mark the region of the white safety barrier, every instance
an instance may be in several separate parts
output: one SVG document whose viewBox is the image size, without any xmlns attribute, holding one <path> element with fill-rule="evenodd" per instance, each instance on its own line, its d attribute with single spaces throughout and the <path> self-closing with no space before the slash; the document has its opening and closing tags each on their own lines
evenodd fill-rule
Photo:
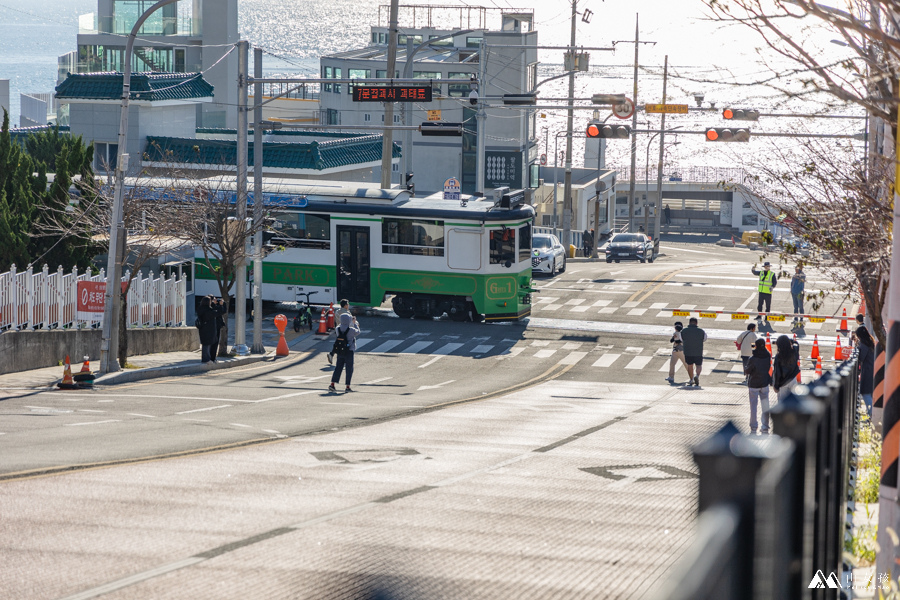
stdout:
<svg viewBox="0 0 900 600">
<path fill-rule="evenodd" d="M 710 318 L 715 319 L 719 315 L 730 315 L 731 320 L 744 320 L 755 319 L 757 315 L 766 319 L 766 320 L 783 322 L 788 318 L 795 318 L 808 321 L 812 323 L 824 323 L 828 320 L 837 321 L 843 321 L 848 320 L 848 315 L 836 315 L 826 316 L 809 314 L 779 313 L 771 313 L 751 311 L 735 312 L 737 311 L 711 310 L 696 310 L 670 309 L 673 315 L 685 317 L 696 315 L 700 318 Z M 851 321 L 854 317 L 849 318 Z"/>
<path fill-rule="evenodd" d="M 10 329 L 38 329 L 96 327 L 100 321 L 80 318 L 77 312 L 77 289 L 79 281 L 106 282 L 104 269 L 97 276 L 87 272 L 79 274 L 77 268 L 65 274 L 62 267 L 51 273 L 45 265 L 41 271 L 34 273 L 31 267 L 19 273 L 13 265 L 9 272 L 0 273 L 0 331 Z M 121 282 L 131 281 L 127 297 L 127 327 L 174 326 L 184 326 L 186 315 L 186 281 L 184 277 L 178 279 L 174 274 L 167 278 L 161 275 L 155 278 L 151 272 L 146 279 L 139 276 L 132 279 L 127 271 Z"/>
</svg>

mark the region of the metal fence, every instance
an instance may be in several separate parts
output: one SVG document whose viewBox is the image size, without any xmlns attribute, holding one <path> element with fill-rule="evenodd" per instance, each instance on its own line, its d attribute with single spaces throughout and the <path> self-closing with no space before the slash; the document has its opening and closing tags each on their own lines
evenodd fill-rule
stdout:
<svg viewBox="0 0 900 600">
<path fill-rule="evenodd" d="M 105 282 L 107 277 L 102 269 L 97 276 L 87 272 L 79 274 L 77 268 L 66 274 L 61 267 L 50 273 L 46 264 L 40 272 L 33 272 L 32 267 L 20 272 L 13 266 L 9 272 L 0 273 L 0 331 L 12 329 L 40 329 L 94 327 L 100 322 L 93 318 L 84 318 L 78 312 L 78 281 Z M 140 273 L 132 279 L 130 272 L 126 272 L 122 282 L 131 281 L 127 298 L 127 327 L 165 326 L 184 326 L 186 317 L 186 278 L 155 276 L 151 273 L 145 278 Z"/>
<path fill-rule="evenodd" d="M 742 435 L 731 422 L 692 451 L 699 470 L 699 517 L 697 537 L 656 597 L 657 600 L 806 600 L 837 599 L 845 582 L 842 554 L 855 474 L 850 467 L 857 430 L 857 357 L 855 351 L 851 358 L 807 386 L 797 386 L 792 395 L 772 409 L 775 435 L 765 438 Z"/>
</svg>

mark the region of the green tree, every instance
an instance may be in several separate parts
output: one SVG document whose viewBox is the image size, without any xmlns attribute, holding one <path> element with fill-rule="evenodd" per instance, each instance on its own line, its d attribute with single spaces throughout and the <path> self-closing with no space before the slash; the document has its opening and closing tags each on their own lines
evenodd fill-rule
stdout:
<svg viewBox="0 0 900 600">
<path fill-rule="evenodd" d="M 29 235 L 34 207 L 34 198 L 33 194 L 36 184 L 34 173 L 34 163 L 19 145 L 12 143 L 9 131 L 9 114 L 4 109 L 2 129 L 0 127 L 0 271 L 7 271 L 13 263 L 22 269 L 31 261 L 28 251 Z"/>
<path fill-rule="evenodd" d="M 49 172 L 55 172 L 57 168 L 57 156 L 65 149 L 73 150 L 73 148 L 82 149 L 86 147 L 81 136 L 75 137 L 60 133 L 57 125 L 53 128 L 29 135 L 25 141 L 25 149 L 35 162 L 43 162 Z"/>
</svg>

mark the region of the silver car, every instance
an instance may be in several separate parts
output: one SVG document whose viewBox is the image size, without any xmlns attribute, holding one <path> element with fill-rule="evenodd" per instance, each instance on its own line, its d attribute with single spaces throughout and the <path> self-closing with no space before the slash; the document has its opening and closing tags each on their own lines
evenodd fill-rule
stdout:
<svg viewBox="0 0 900 600">
<path fill-rule="evenodd" d="M 556 236 L 551 234 L 534 234 L 532 240 L 532 270 L 533 274 L 547 274 L 551 276 L 559 272 L 564 272 L 566 267 L 566 260 L 565 249 Z"/>
</svg>

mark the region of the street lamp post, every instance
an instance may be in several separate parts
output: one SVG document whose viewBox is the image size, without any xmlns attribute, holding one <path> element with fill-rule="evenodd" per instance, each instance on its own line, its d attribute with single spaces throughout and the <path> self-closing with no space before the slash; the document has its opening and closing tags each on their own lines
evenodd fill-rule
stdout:
<svg viewBox="0 0 900 600">
<path fill-rule="evenodd" d="M 137 19 L 127 39 L 123 61 L 123 89 L 115 175 L 114 194 L 110 226 L 109 247 L 107 267 L 107 281 L 102 331 L 100 371 L 106 373 L 118 371 L 119 367 L 113 347 L 118 348 L 119 328 L 119 314 L 121 269 L 124 255 L 120 248 L 120 236 L 124 234 L 123 211 L 123 188 L 125 174 L 128 168 L 128 155 L 126 151 L 128 127 L 128 118 L 130 94 L 131 61 L 136 35 L 149 16 L 162 7 L 176 2 L 179 0 L 159 0 Z"/>
</svg>

